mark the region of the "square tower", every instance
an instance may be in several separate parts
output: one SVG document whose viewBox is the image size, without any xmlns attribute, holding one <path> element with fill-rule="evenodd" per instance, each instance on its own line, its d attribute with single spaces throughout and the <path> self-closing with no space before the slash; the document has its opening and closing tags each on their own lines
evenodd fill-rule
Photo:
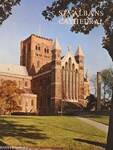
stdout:
<svg viewBox="0 0 113 150">
<path fill-rule="evenodd" d="M 31 74 L 32 76 L 36 74 L 41 68 L 41 67 L 50 62 L 51 62 L 52 56 L 51 50 L 53 41 L 50 39 L 45 38 L 32 34 L 30 37 L 23 41 L 21 41 L 21 50 L 20 54 L 21 52 L 20 59 L 20 65 L 25 66 L 26 66 L 26 67 L 30 76 Z"/>
</svg>

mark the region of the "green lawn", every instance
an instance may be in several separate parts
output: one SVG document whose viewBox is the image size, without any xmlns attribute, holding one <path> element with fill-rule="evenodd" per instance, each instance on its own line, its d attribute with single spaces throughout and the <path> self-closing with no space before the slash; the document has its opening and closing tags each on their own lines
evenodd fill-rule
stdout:
<svg viewBox="0 0 113 150">
<path fill-rule="evenodd" d="M 104 124 L 107 125 L 109 124 L 109 116 L 105 115 L 87 115 L 89 116 L 85 116 L 85 117 L 93 120 Z"/>
<path fill-rule="evenodd" d="M 104 133 L 97 129 L 81 121 L 76 119 L 76 117 L 71 117 L 49 116 L 45 117 L 41 116 L 31 116 L 33 117 L 27 116 L 14 116 L 10 117 L 0 117 L 0 145 L 7 145 L 20 146 L 41 147 L 62 147 L 66 150 L 102 150 L 105 145 L 106 140 L 106 136 Z"/>
</svg>

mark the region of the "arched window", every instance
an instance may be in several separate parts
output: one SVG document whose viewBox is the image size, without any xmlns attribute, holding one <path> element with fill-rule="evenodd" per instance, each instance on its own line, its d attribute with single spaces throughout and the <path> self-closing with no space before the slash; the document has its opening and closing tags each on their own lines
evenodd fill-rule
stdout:
<svg viewBox="0 0 113 150">
<path fill-rule="evenodd" d="M 36 45 L 35 48 L 36 50 L 40 50 L 40 48 L 41 50 L 40 45 Z"/>
<path fill-rule="evenodd" d="M 65 69 L 68 69 L 68 63 L 66 61 L 65 65 Z"/>
<path fill-rule="evenodd" d="M 36 44 L 35 49 L 38 50 L 38 46 Z"/>
<path fill-rule="evenodd" d="M 46 54 L 47 50 L 47 49 L 45 48 L 44 50 Z"/>
<path fill-rule="evenodd" d="M 69 58 L 69 69 L 71 69 L 71 58 Z"/>
<path fill-rule="evenodd" d="M 34 100 L 31 100 L 31 106 L 35 105 L 34 104 Z"/>
<path fill-rule="evenodd" d="M 28 82 L 26 80 L 25 82 L 25 86 L 27 87 L 28 86 Z"/>
<path fill-rule="evenodd" d="M 47 49 L 47 53 L 49 53 L 49 49 Z"/>
<path fill-rule="evenodd" d="M 41 66 L 40 65 L 39 59 L 37 62 L 37 67 Z"/>
<path fill-rule="evenodd" d="M 72 69 L 74 70 L 75 69 L 75 65 L 73 63 L 72 65 Z"/>
<path fill-rule="evenodd" d="M 78 73 L 78 70 L 76 68 L 76 73 Z"/>
</svg>

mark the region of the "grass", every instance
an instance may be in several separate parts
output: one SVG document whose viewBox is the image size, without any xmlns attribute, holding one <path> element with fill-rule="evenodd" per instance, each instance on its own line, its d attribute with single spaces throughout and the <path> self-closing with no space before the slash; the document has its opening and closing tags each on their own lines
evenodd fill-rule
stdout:
<svg viewBox="0 0 113 150">
<path fill-rule="evenodd" d="M 75 117 L 71 117 L 49 116 L 46 117 L 42 116 L 9 116 L 5 117 L 0 117 L 0 145 L 20 146 L 41 147 L 62 147 L 66 150 L 100 150 L 104 149 L 106 140 L 106 135 L 101 131 L 79 120 Z"/>
<path fill-rule="evenodd" d="M 107 116 L 97 116 L 97 118 L 91 118 L 96 121 L 104 124 L 107 125 L 109 124 L 109 117 Z"/>
<path fill-rule="evenodd" d="M 102 123 L 106 125 L 110 124 L 109 123 L 109 116 L 107 115 L 89 115 L 85 116 L 85 117 L 100 123 Z"/>
</svg>

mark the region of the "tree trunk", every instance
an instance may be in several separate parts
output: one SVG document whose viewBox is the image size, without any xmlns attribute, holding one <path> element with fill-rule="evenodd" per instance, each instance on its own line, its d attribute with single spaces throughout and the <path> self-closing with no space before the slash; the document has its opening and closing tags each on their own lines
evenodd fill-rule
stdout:
<svg viewBox="0 0 113 150">
<path fill-rule="evenodd" d="M 105 82 L 104 85 L 104 103 L 105 101 L 105 94 L 106 96 L 105 87 Z"/>
<path fill-rule="evenodd" d="M 108 135 L 107 139 L 107 143 L 106 150 L 113 150 L 113 88 L 112 90 L 112 94 L 111 107 L 110 113 L 109 124 Z"/>
</svg>

